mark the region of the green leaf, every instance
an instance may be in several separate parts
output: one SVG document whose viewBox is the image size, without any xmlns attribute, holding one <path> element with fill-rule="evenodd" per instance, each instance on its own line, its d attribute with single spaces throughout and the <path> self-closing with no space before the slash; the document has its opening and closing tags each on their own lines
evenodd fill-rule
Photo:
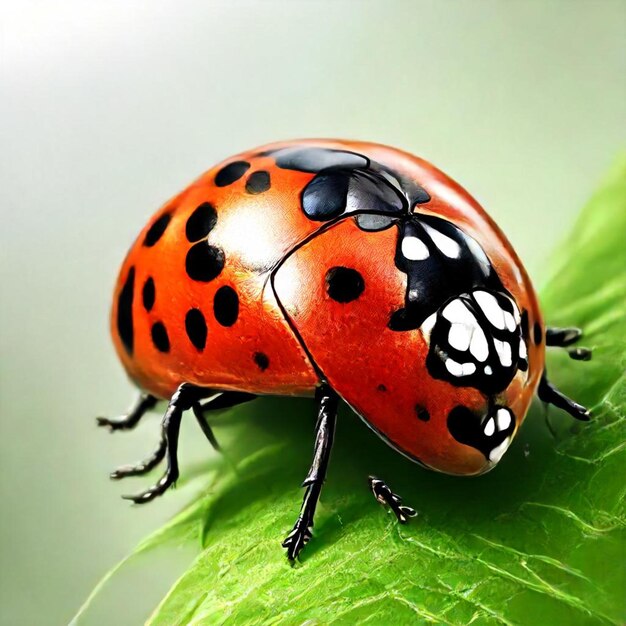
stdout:
<svg viewBox="0 0 626 626">
<path fill-rule="evenodd" d="M 555 437 L 547 427 L 543 406 L 536 404 L 518 438 L 496 470 L 480 478 L 454 478 L 423 470 L 393 452 L 346 410 L 341 413 L 329 474 L 317 515 L 314 536 L 296 565 L 289 565 L 279 544 L 298 516 L 302 481 L 311 458 L 314 411 L 311 400 L 263 399 L 220 416 L 218 431 L 230 456 L 195 472 L 206 479 L 202 493 L 175 519 L 136 548 L 141 553 L 168 542 L 197 544 L 199 555 L 154 611 L 148 623 L 153 625 L 214 624 L 394 624 L 430 622 L 452 624 L 620 624 L 626 619 L 624 566 L 626 517 L 624 506 L 626 365 L 626 164 L 624 158 L 584 210 L 574 230 L 556 256 L 551 276 L 540 293 L 549 325 L 578 325 L 585 330 L 584 345 L 595 349 L 592 362 L 574 362 L 560 349 L 548 357 L 551 378 L 562 390 L 593 409 L 593 421 L 584 425 L 555 410 L 548 413 Z M 403 527 L 368 492 L 366 478 L 370 472 L 383 477 L 420 515 Z"/>
</svg>

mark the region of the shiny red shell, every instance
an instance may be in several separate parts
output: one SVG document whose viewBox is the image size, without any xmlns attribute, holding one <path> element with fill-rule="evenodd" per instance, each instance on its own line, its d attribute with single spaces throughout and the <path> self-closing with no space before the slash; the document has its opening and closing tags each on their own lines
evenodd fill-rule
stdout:
<svg viewBox="0 0 626 626">
<path fill-rule="evenodd" d="M 218 390 L 236 390 L 259 394 L 310 396 L 322 378 L 374 429 L 398 450 L 433 469 L 458 474 L 477 474 L 491 466 L 481 452 L 456 440 L 448 430 L 447 415 L 459 404 L 477 413 L 485 410 L 487 399 L 477 388 L 460 386 L 432 377 L 425 364 L 429 346 L 420 328 L 398 333 L 388 328 L 390 315 L 403 305 L 408 279 L 393 263 L 398 234 L 394 228 L 373 232 L 360 229 L 351 216 L 328 223 L 312 220 L 302 211 L 302 192 L 316 173 L 277 167 L 274 153 L 283 147 L 304 146 L 353 152 L 383 164 L 420 185 L 431 198 L 411 210 L 447 219 L 481 245 L 500 280 L 526 318 L 528 333 L 528 371 L 518 371 L 506 389 L 498 394 L 498 402 L 509 407 L 517 417 L 516 430 L 521 426 L 544 366 L 543 322 L 533 287 L 517 255 L 496 224 L 462 187 L 424 160 L 393 148 L 375 144 L 332 140 L 309 140 L 274 144 L 237 155 L 214 167 L 158 210 L 140 234 L 123 263 L 114 293 L 111 327 L 116 350 L 129 376 L 142 390 L 167 399 L 183 381 Z M 329 296 L 326 275 L 331 267 L 352 267 L 363 277 L 364 288 L 358 299 L 339 303 Z M 196 280 L 188 272 L 190 249 L 209 245 L 219 273 Z M 189 234 L 192 214 L 208 203 L 215 214 Z"/>
</svg>

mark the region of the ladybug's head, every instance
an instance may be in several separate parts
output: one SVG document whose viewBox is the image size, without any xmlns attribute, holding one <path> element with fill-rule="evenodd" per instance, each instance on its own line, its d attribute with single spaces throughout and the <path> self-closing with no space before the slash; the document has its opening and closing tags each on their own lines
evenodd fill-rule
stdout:
<svg viewBox="0 0 626 626">
<path fill-rule="evenodd" d="M 402 437 L 384 435 L 410 456 L 435 469 L 451 473 L 474 474 L 486 472 L 497 463 L 508 447 L 527 408 L 526 401 L 530 394 L 522 389 L 528 381 L 529 366 L 527 346 L 522 334 L 522 317 L 516 301 L 506 288 L 480 243 L 452 222 L 432 215 L 414 214 L 401 224 L 395 252 L 395 264 L 406 276 L 406 293 L 404 306 L 392 313 L 387 326 L 405 340 L 396 347 L 409 365 L 412 361 L 410 350 L 419 352 L 423 360 L 415 370 L 419 379 L 413 392 L 419 397 L 417 419 L 430 422 L 427 427 L 415 422 L 411 414 L 403 418 Z M 523 410 L 519 398 L 524 397 Z"/>
<path fill-rule="evenodd" d="M 517 303 L 507 292 L 482 286 L 447 299 L 415 329 L 397 336 L 402 339 L 389 351 L 386 363 L 396 363 L 402 357 L 404 368 L 392 379 L 386 378 L 385 390 L 365 403 L 359 398 L 353 406 L 368 424 L 390 444 L 410 458 L 430 468 L 450 474 L 471 475 L 483 474 L 495 466 L 509 447 L 527 411 L 535 384 L 530 372 L 528 349 L 522 328 L 523 323 Z"/>
<path fill-rule="evenodd" d="M 422 324 L 421 332 L 428 345 L 426 364 L 428 371 L 433 378 L 449 383 L 457 389 L 450 394 L 456 403 L 445 415 L 447 430 L 452 439 L 451 447 L 461 444 L 478 452 L 473 473 L 484 473 L 497 464 L 513 439 L 519 424 L 510 400 L 515 397 L 517 387 L 527 380 L 529 369 L 527 347 L 522 334 L 520 313 L 514 300 L 504 292 L 477 289 L 470 292 L 451 298 Z M 468 390 L 480 392 L 480 401 L 468 398 Z"/>
</svg>

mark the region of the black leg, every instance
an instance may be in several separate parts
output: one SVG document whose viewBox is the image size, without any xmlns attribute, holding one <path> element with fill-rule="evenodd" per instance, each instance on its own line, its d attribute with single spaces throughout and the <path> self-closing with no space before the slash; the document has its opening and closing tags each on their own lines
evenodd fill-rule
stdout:
<svg viewBox="0 0 626 626">
<path fill-rule="evenodd" d="M 583 361 L 587 361 L 591 360 L 592 356 L 592 350 L 588 348 L 579 347 L 577 348 L 572 348 L 568 350 L 568 354 L 572 360 L 576 360 Z"/>
<path fill-rule="evenodd" d="M 203 432 L 213 447 L 219 452 L 220 448 L 211 428 L 205 419 L 202 411 L 208 410 L 213 404 L 217 404 L 219 408 L 224 408 L 238 404 L 254 398 L 253 394 L 245 394 L 237 392 L 223 392 L 202 405 L 197 400 L 191 407 L 198 422 Z M 158 465 L 165 457 L 168 446 L 164 431 L 162 431 L 160 441 L 154 452 L 147 458 L 135 464 L 125 465 L 118 468 L 110 474 L 110 479 L 117 480 L 133 476 L 139 476 L 148 473 Z M 212 393 L 213 392 L 203 389 L 202 396 Z"/>
<path fill-rule="evenodd" d="M 258 396 L 254 394 L 242 392 L 215 392 L 220 395 L 217 395 L 206 402 L 199 404 L 200 412 L 220 410 L 228 408 L 256 399 Z"/>
<path fill-rule="evenodd" d="M 384 481 L 374 476 L 368 476 L 369 486 L 377 501 L 383 505 L 389 506 L 400 523 L 405 524 L 409 517 L 415 517 L 418 513 L 412 508 L 401 504 L 402 500 L 397 494 L 393 493 Z"/>
<path fill-rule="evenodd" d="M 201 407 L 199 403 L 195 403 L 192 407 L 193 412 L 200 427 L 203 433 L 213 448 L 217 451 L 221 451 L 220 446 L 215 436 L 211 427 L 208 423 L 205 418 Z"/>
<path fill-rule="evenodd" d="M 575 327 L 558 328 L 556 327 L 547 327 L 545 339 L 547 346 L 554 347 L 567 347 L 577 342 L 582 336 L 582 331 Z"/>
<path fill-rule="evenodd" d="M 302 484 L 306 489 L 299 515 L 291 532 L 283 542 L 282 546 L 287 549 L 287 556 L 289 560 L 294 560 L 311 537 L 315 511 L 325 478 L 333 442 L 336 420 L 338 401 L 338 396 L 327 385 L 323 385 L 317 389 L 316 398 L 318 409 L 318 416 L 315 428 L 315 439 L 313 460 L 308 473 Z"/>
<path fill-rule="evenodd" d="M 142 493 L 123 497 L 138 504 L 148 502 L 162 494 L 177 480 L 179 473 L 177 455 L 178 436 L 183 413 L 194 405 L 201 398 L 212 392 L 184 382 L 178 388 L 170 400 L 168 407 L 162 422 L 162 438 L 165 442 L 165 455 L 167 459 L 167 468 L 164 474 L 156 484 Z M 161 443 L 157 452 L 161 450 Z"/>
<path fill-rule="evenodd" d="M 118 430 L 129 430 L 134 428 L 143 416 L 147 412 L 155 406 L 157 402 L 157 398 L 149 394 L 141 394 L 138 398 L 135 404 L 128 414 L 115 418 L 96 417 L 98 426 L 109 427 L 112 432 Z"/>
<path fill-rule="evenodd" d="M 216 395 L 206 402 L 202 404 L 198 402 L 194 404 L 192 408 L 199 425 L 207 439 L 215 450 L 220 451 L 220 446 L 216 439 L 211 427 L 204 417 L 204 412 L 209 412 L 226 409 L 252 400 L 258 397 L 254 394 L 239 392 L 216 392 Z"/>
<path fill-rule="evenodd" d="M 162 433 L 158 446 L 152 454 L 151 456 L 135 464 L 122 466 L 118 468 L 110 474 L 110 479 L 117 480 L 128 477 L 144 475 L 153 469 L 164 459 L 167 449 L 167 442 Z"/>
<path fill-rule="evenodd" d="M 537 392 L 540 400 L 553 405 L 567 412 L 576 419 L 583 421 L 589 421 L 591 416 L 590 411 L 583 406 L 575 402 L 560 392 L 548 381 L 545 369 L 540 381 Z"/>
<path fill-rule="evenodd" d="M 546 330 L 546 345 L 550 347 L 559 347 L 566 348 L 576 343 L 582 336 L 582 331 L 574 327 L 562 328 L 548 327 Z M 592 359 L 592 350 L 587 348 L 577 347 L 568 350 L 568 354 L 573 360 L 588 361 Z"/>
</svg>

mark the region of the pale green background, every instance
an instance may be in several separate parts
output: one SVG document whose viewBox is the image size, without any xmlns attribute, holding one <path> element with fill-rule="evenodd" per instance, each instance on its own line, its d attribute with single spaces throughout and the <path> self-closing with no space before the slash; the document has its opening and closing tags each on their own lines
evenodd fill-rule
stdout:
<svg viewBox="0 0 626 626">
<path fill-rule="evenodd" d="M 374 140 L 398 146 L 428 158 L 468 187 L 504 228 L 539 283 L 545 259 L 624 142 L 626 2 L 609 0 L 549 2 L 436 1 L 428 2 L 163 2 L 2 2 L 1 46 L 0 301 L 0 505 L 0 623 L 14 625 L 64 624 L 102 574 L 181 505 L 184 498 L 176 492 L 144 509 L 132 508 L 117 496 L 144 483 L 109 484 L 107 470 L 145 455 L 156 442 L 157 415 L 135 433 L 111 436 L 94 428 L 93 416 L 123 410 L 132 396 L 109 342 L 107 320 L 112 284 L 126 248 L 152 211 L 202 171 L 231 153 L 272 140 L 306 136 L 334 136 Z M 89 624 L 138 624 L 190 555 L 180 554 L 152 574 L 143 569 L 126 591 L 118 584 L 96 607 Z M 181 451 L 183 468 L 208 450 L 194 424 L 185 423 Z"/>
</svg>

